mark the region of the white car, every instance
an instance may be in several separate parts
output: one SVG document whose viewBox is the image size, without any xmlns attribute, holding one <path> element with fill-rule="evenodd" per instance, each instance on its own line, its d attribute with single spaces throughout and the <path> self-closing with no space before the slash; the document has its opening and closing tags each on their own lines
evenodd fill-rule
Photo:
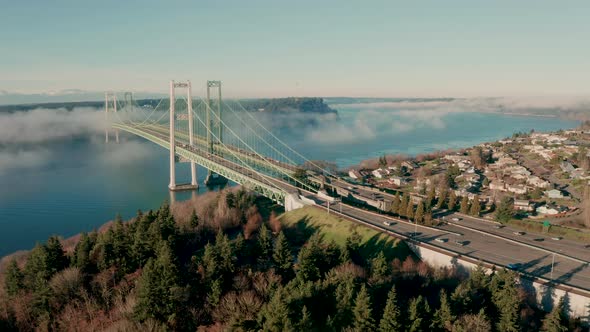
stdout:
<svg viewBox="0 0 590 332">
<path fill-rule="evenodd" d="M 454 217 L 450 220 L 455 221 L 459 221 L 462 219 L 460 218 Z"/>
<path fill-rule="evenodd" d="M 521 236 L 525 234 L 525 232 L 520 231 L 516 231 L 512 233 L 515 235 Z"/>
<path fill-rule="evenodd" d="M 441 243 L 445 243 L 448 242 L 448 239 L 444 238 L 437 238 L 434 240 Z"/>
<path fill-rule="evenodd" d="M 386 226 L 391 226 L 391 222 L 387 221 L 385 221 L 382 223 Z"/>
<path fill-rule="evenodd" d="M 558 241 L 562 239 L 562 237 L 552 237 L 552 240 Z"/>
</svg>

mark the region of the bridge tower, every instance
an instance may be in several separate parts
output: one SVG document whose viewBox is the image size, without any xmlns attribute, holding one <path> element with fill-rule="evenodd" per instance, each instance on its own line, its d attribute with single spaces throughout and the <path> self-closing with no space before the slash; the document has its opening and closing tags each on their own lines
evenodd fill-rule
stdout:
<svg viewBox="0 0 590 332">
<path fill-rule="evenodd" d="M 124 97 L 125 105 L 124 107 L 133 107 L 134 101 L 134 99 L 133 92 L 130 92 L 128 91 L 124 93 Z"/>
<path fill-rule="evenodd" d="M 105 95 L 105 114 L 107 125 L 105 131 L 105 142 L 108 143 L 109 141 L 109 112 L 112 112 L 117 113 L 117 98 L 115 93 L 113 92 L 106 92 Z M 119 130 L 115 128 L 115 133 L 116 143 L 119 143 Z M 110 108 L 111 106 L 111 110 L 109 110 Z"/>
<path fill-rule="evenodd" d="M 176 117 L 175 112 L 175 100 L 176 102 L 175 91 L 176 88 L 186 88 L 187 94 L 187 110 L 189 130 L 189 144 L 192 148 L 194 145 L 194 138 L 193 121 L 194 121 L 192 109 L 192 96 L 191 83 L 190 81 L 182 82 L 175 82 L 173 79 L 170 83 L 170 129 L 169 127 L 170 135 L 170 178 L 169 189 L 173 191 L 178 190 L 189 190 L 198 188 L 196 168 L 196 164 L 192 161 L 190 161 L 191 173 L 191 183 L 188 185 L 176 185 L 175 172 L 176 155 L 175 124 Z"/>
<path fill-rule="evenodd" d="M 223 139 L 222 137 L 223 133 L 221 119 L 222 121 L 222 102 L 221 81 L 217 80 L 208 80 L 207 83 L 206 108 L 205 112 L 206 116 L 206 127 L 207 132 L 206 141 L 209 153 L 214 153 L 214 144 L 222 145 Z M 206 185 L 224 184 L 227 183 L 227 179 L 209 170 L 207 178 L 205 180 Z M 211 91 L 217 88 L 217 96 L 216 105 L 212 105 Z M 211 113 L 215 114 L 212 119 Z M 212 137 L 214 132 L 216 137 Z"/>
</svg>

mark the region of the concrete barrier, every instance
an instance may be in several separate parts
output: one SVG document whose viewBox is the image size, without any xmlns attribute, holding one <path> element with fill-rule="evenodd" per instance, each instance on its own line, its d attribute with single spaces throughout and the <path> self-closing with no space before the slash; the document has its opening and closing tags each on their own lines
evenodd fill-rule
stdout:
<svg viewBox="0 0 590 332">
<path fill-rule="evenodd" d="M 590 321 L 590 292 L 573 287 L 560 284 L 556 284 L 546 279 L 522 273 L 519 273 L 519 283 L 530 292 L 534 294 L 540 308 L 548 312 L 556 305 L 561 297 L 565 296 L 570 309 L 569 315 L 572 317 L 581 317 L 587 325 Z M 484 260 L 477 259 L 441 248 L 436 247 L 429 244 L 412 239 L 402 234 L 373 225 L 333 210 L 333 213 L 345 219 L 364 225 L 368 227 L 401 239 L 405 240 L 413 252 L 422 260 L 432 266 L 437 267 L 452 267 L 470 273 L 476 266 L 480 265 L 489 272 L 503 267 Z M 315 205 L 315 208 L 326 209 L 326 207 Z"/>
<path fill-rule="evenodd" d="M 544 310 L 548 312 L 557 304 L 560 298 L 565 296 L 570 309 L 569 316 L 576 317 L 581 317 L 586 319 L 587 324 L 590 313 L 590 294 L 582 290 L 553 283 L 548 280 L 524 274 L 519 274 L 520 278 L 519 282 L 525 289 L 534 294 L 538 305 Z M 439 248 L 433 249 L 429 248 L 422 244 L 413 242 L 408 245 L 420 259 L 432 266 L 437 267 L 451 267 L 468 272 L 480 264 L 483 267 L 489 272 L 503 266 L 497 266 L 488 262 L 476 260 L 470 257 L 450 252 L 445 253 Z"/>
</svg>

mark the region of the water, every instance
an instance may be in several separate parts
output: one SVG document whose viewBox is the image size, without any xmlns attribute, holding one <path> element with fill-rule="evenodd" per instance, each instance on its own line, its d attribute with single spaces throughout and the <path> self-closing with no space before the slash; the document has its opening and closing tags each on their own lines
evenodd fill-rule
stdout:
<svg viewBox="0 0 590 332">
<path fill-rule="evenodd" d="M 38 241 L 43 241 L 52 234 L 70 236 L 81 231 L 89 231 L 112 219 L 119 212 L 125 219 L 133 216 L 139 208 L 144 210 L 157 208 L 165 199 L 171 199 L 168 190 L 168 151 L 156 145 L 130 135 L 121 134 L 121 143 L 104 145 L 103 136 L 96 132 L 89 135 L 42 144 L 34 149 L 32 155 L 21 160 L 33 162 L 17 167 L 6 167 L 10 160 L 2 162 L 2 142 L 0 142 L 0 256 L 22 249 L 29 249 Z M 510 136 L 513 132 L 535 130 L 544 131 L 576 127 L 576 122 L 555 119 L 507 116 L 493 114 L 420 111 L 410 112 L 368 105 L 337 105 L 340 121 L 322 120 L 318 128 L 296 129 L 275 128 L 276 132 L 288 143 L 310 158 L 335 161 L 341 167 L 353 165 L 364 159 L 378 156 L 384 153 L 403 153 L 411 155 L 440 149 L 465 147 Z M 178 164 L 177 182 L 189 182 L 190 171 L 187 164 Z M 204 180 L 207 170 L 198 167 L 199 183 Z M 177 194 L 176 200 L 186 199 L 191 193 Z M 198 192 L 209 190 L 203 186 Z"/>
</svg>

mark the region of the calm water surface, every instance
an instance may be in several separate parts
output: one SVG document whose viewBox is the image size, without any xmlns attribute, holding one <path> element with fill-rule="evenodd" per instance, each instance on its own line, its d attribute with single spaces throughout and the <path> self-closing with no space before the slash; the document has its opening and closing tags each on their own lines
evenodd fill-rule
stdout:
<svg viewBox="0 0 590 332">
<path fill-rule="evenodd" d="M 171 198 L 168 189 L 168 152 L 156 145 L 122 133 L 122 143 L 105 145 L 101 136 L 94 134 L 87 137 L 47 144 L 43 149 L 47 161 L 41 166 L 22 169 L 10 169 L 0 172 L 0 256 L 17 250 L 31 248 L 38 241 L 43 241 L 53 233 L 67 237 L 82 231 L 89 231 L 112 219 L 118 212 L 125 218 L 133 216 L 138 209 L 146 210 L 157 208 L 163 200 Z M 309 158 L 335 161 L 340 166 L 348 166 L 385 153 L 403 153 L 411 155 L 448 148 L 460 148 L 509 136 L 514 132 L 531 130 L 545 131 L 575 127 L 577 122 L 543 118 L 506 116 L 496 114 L 425 112 L 408 113 L 385 108 L 372 109 L 370 105 L 360 106 L 335 105 L 339 112 L 340 122 L 325 120 L 319 127 L 296 131 L 275 127 L 276 132 L 290 144 Z M 178 182 L 189 182 L 188 164 L 178 164 L 177 169 Z M 206 169 L 198 168 L 200 184 L 204 180 Z M 177 195 L 176 200 L 189 198 L 190 192 Z M 199 192 L 207 190 L 203 185 Z"/>
</svg>

